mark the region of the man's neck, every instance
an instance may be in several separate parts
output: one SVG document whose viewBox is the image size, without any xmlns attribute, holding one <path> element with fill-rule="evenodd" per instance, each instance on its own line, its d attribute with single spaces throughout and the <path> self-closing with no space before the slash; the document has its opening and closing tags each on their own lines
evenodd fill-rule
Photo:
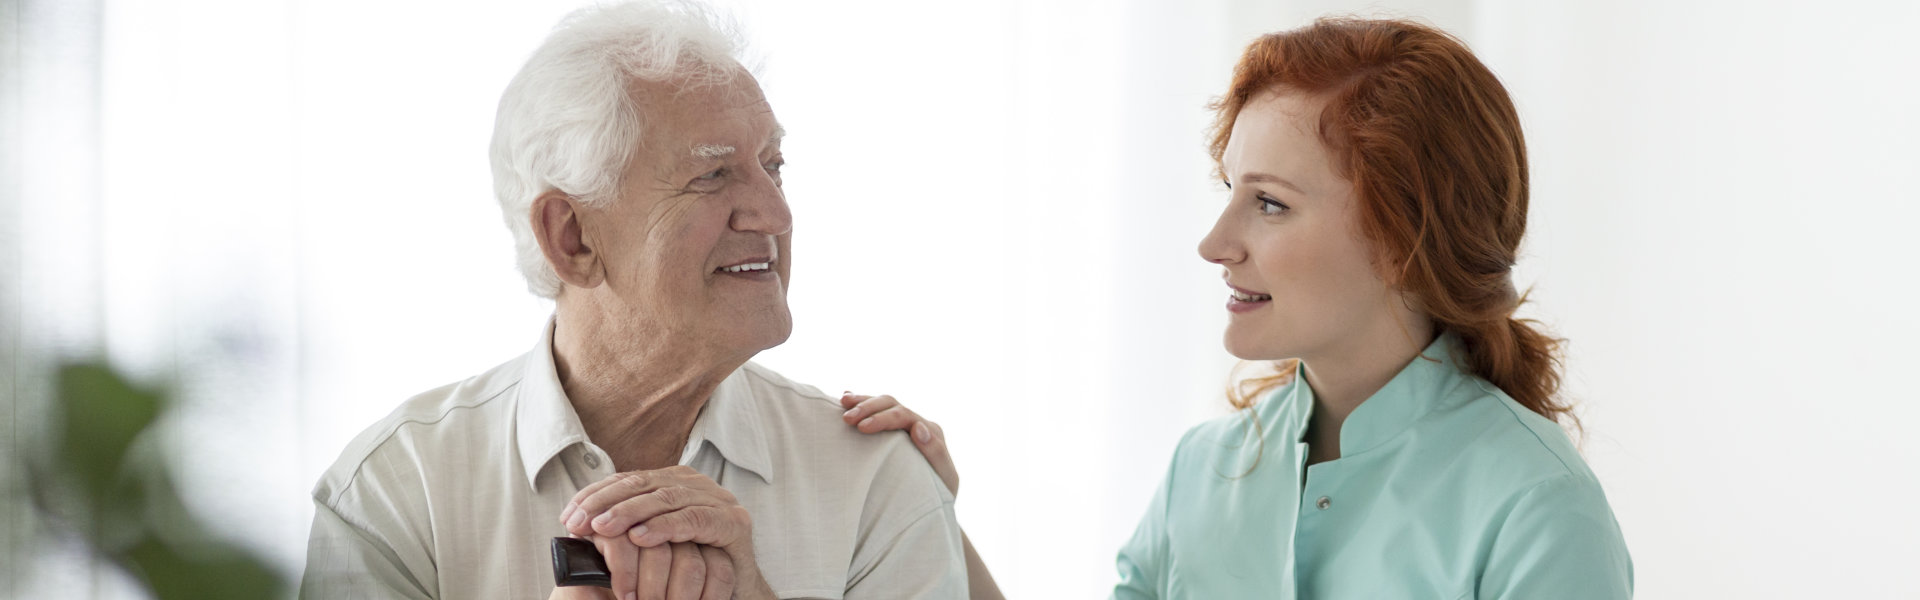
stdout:
<svg viewBox="0 0 1920 600">
<path fill-rule="evenodd" d="M 557 308 L 552 350 L 557 375 L 565 394 L 578 415 L 589 439 L 609 454 L 617 471 L 656 469 L 677 464 L 698 415 L 720 382 L 746 361 L 717 358 L 699 350 L 698 341 L 674 339 L 670 334 L 648 331 L 644 325 L 623 326 L 603 317 L 599 310 Z"/>
</svg>

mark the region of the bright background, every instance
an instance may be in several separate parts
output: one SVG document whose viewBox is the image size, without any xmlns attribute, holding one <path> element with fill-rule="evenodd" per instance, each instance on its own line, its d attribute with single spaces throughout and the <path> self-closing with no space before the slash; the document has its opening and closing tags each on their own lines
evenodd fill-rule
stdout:
<svg viewBox="0 0 1920 600">
<path fill-rule="evenodd" d="M 1920 3 L 1841 0 L 1820 3 L 1432 1 L 746 1 L 730 2 L 763 60 L 762 82 L 789 133 L 786 187 L 796 218 L 795 336 L 758 360 L 820 389 L 894 393 L 947 427 L 964 477 L 959 516 L 1011 598 L 1103 598 L 1114 577 L 1111 558 L 1142 512 L 1181 432 L 1224 411 L 1223 288 L 1193 249 L 1221 206 L 1202 148 L 1207 103 L 1250 37 L 1334 11 L 1422 17 L 1463 37 L 1510 88 L 1525 122 L 1533 168 L 1531 233 L 1518 274 L 1536 315 L 1572 341 L 1567 392 L 1583 406 L 1586 456 L 1603 481 L 1633 553 L 1641 598 L 1920 598 L 1920 445 L 1912 441 L 1920 400 L 1901 370 L 1920 361 L 1919 271 Z M 293 575 L 302 566 L 312 484 L 352 436 L 411 394 L 474 374 L 530 349 L 550 306 L 524 293 L 490 188 L 485 151 L 499 90 L 573 0 L 0 0 L 0 325 L 10 453 L 30 435 L 42 369 L 58 358 L 102 353 L 151 381 L 171 381 L 184 400 L 165 431 L 197 510 Z M 33 576 L 0 584 L 13 597 L 125 598 L 127 583 L 108 569 L 58 568 L 75 554 L 70 543 L 6 561 L 37 561 Z"/>
</svg>

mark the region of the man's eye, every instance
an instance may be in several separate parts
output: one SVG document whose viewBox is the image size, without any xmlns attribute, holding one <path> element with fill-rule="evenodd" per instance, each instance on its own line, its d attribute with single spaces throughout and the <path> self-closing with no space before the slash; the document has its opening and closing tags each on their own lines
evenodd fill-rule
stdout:
<svg viewBox="0 0 1920 600">
<path fill-rule="evenodd" d="M 786 162 L 783 160 L 777 160 L 764 165 L 764 167 L 768 173 L 775 175 L 779 175 Z"/>
<path fill-rule="evenodd" d="M 696 180 L 709 181 L 718 180 L 726 176 L 726 168 L 723 167 L 700 176 Z"/>
</svg>

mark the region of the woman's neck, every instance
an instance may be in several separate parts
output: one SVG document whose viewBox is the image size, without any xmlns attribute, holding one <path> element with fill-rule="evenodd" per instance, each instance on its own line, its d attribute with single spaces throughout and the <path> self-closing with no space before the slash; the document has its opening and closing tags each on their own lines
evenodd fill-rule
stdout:
<svg viewBox="0 0 1920 600">
<path fill-rule="evenodd" d="M 1435 338 L 1434 325 L 1423 317 L 1390 322 L 1388 327 L 1377 327 L 1371 332 L 1346 338 L 1343 344 L 1311 357 L 1302 357 L 1305 381 L 1313 392 L 1314 404 L 1308 435 L 1310 464 L 1337 459 L 1340 455 L 1340 432 L 1346 420 L 1361 404 L 1380 390 L 1411 362 Z"/>
</svg>

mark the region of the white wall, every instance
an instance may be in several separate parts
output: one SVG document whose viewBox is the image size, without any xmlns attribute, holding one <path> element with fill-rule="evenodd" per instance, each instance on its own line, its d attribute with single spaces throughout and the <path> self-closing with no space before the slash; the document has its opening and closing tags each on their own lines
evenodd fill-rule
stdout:
<svg viewBox="0 0 1920 600">
<path fill-rule="evenodd" d="M 1920 161 L 1914 3 L 1833 2 L 1811 9 L 1726 2 L 1566 4 L 1495 0 L 1368 4 L 1337 2 L 793 2 L 733 1 L 764 61 L 762 82 L 789 133 L 787 191 L 796 216 L 795 337 L 759 360 L 822 389 L 894 393 L 946 425 L 963 472 L 960 517 L 1012 598 L 1101 597 L 1113 580 L 1112 554 L 1138 519 L 1181 431 L 1224 410 L 1219 283 L 1192 249 L 1220 207 L 1202 147 L 1207 103 L 1249 37 L 1332 11 L 1422 16 L 1465 37 L 1512 90 L 1526 124 L 1533 167 L 1533 218 L 1520 283 L 1535 285 L 1531 312 L 1572 340 L 1569 391 L 1584 407 L 1588 452 L 1630 541 L 1642 597 L 1883 597 L 1920 594 L 1920 583 L 1896 575 L 1920 560 L 1920 450 L 1905 441 L 1920 408 L 1894 370 L 1920 359 L 1911 295 L 1920 285 L 1915 171 Z M 20 347 L 35 355 L 95 346 L 148 377 L 177 380 L 188 401 L 169 432 L 201 512 L 297 573 L 310 513 L 305 491 L 351 437 L 409 394 L 475 373 L 530 348 L 548 308 L 523 292 L 488 185 L 485 148 L 498 91 L 570 2 L 390 0 L 111 0 L 101 10 L 97 109 L 48 121 L 65 68 L 34 62 L 25 86 L 32 144 L 4 204 L 19 216 Z M 50 575 L 0 588 L 26 598 L 54 589 L 119 598 L 115 577 Z M 97 172 L 71 170 L 74 155 L 98 154 Z M 98 136 L 63 134 L 92 114 Z"/>
</svg>

